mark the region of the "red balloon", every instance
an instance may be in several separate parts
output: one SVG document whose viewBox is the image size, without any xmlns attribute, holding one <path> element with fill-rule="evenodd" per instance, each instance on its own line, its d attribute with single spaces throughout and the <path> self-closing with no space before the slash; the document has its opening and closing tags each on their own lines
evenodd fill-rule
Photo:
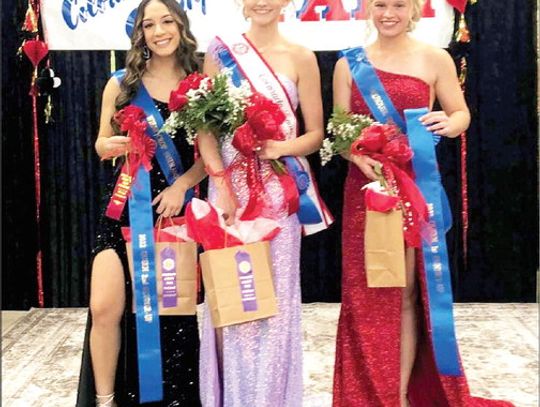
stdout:
<svg viewBox="0 0 540 407">
<path fill-rule="evenodd" d="M 43 58 L 47 55 L 48 51 L 48 47 L 46 43 L 40 40 L 28 40 L 23 46 L 23 50 L 25 54 L 31 61 L 35 68 Z"/>
</svg>

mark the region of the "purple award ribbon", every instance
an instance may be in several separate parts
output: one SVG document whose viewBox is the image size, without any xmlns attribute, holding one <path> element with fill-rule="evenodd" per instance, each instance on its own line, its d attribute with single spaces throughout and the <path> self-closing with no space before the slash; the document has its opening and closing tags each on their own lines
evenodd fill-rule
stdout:
<svg viewBox="0 0 540 407">
<path fill-rule="evenodd" d="M 245 251 L 239 251 L 235 254 L 235 258 L 237 265 L 237 271 L 240 287 L 243 308 L 244 312 L 255 311 L 258 309 L 255 288 L 255 284 L 251 259 L 249 253 Z"/>
<path fill-rule="evenodd" d="M 173 248 L 167 247 L 160 252 L 161 267 L 162 285 L 162 304 L 164 308 L 177 307 L 177 292 L 176 269 L 176 254 Z"/>
</svg>

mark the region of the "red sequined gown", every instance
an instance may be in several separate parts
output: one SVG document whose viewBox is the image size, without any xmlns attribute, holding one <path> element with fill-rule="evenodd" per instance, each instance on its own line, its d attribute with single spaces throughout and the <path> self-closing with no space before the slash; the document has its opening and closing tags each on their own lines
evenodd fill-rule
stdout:
<svg viewBox="0 0 540 407">
<path fill-rule="evenodd" d="M 342 239 L 342 303 L 338 328 L 333 393 L 333 407 L 400 407 L 400 334 L 401 288 L 367 288 L 363 251 L 364 241 L 365 212 L 364 195 L 360 188 L 369 181 L 355 165 L 350 165 L 345 184 Z M 466 377 L 452 377 L 439 375 L 435 366 L 428 329 L 427 293 L 421 256 L 417 256 L 416 273 L 420 295 L 420 305 L 417 312 L 419 323 L 418 353 L 409 386 L 409 398 L 412 407 L 448 407 L 513 406 L 509 403 L 475 398 L 470 395 Z M 402 113 L 404 109 L 430 106 L 430 86 L 418 78 L 376 70 L 398 112 Z M 369 114 L 369 111 L 357 89 L 352 85 L 351 109 L 354 113 Z"/>
</svg>

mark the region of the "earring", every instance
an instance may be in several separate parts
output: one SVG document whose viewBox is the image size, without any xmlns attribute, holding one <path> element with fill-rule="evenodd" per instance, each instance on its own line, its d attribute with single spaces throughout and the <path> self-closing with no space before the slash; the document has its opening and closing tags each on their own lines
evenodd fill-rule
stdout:
<svg viewBox="0 0 540 407">
<path fill-rule="evenodd" d="M 242 9 L 242 13 L 245 20 L 247 21 L 249 17 L 246 11 L 245 5 Z"/>
<path fill-rule="evenodd" d="M 151 53 L 147 45 L 145 44 L 143 47 L 143 51 L 142 55 L 145 60 L 146 60 L 150 59 L 151 55 Z"/>
</svg>

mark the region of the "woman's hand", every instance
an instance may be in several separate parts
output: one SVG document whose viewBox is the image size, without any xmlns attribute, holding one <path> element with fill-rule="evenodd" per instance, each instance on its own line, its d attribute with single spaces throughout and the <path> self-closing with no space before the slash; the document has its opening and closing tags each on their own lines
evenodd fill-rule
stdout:
<svg viewBox="0 0 540 407">
<path fill-rule="evenodd" d="M 179 215 L 184 204 L 185 195 L 187 190 L 180 182 L 177 181 L 170 186 L 166 188 L 156 196 L 152 202 L 152 206 L 159 204 L 156 209 L 156 213 L 165 217 L 170 217 Z"/>
<path fill-rule="evenodd" d="M 453 134 L 449 116 L 443 111 L 435 111 L 427 113 L 420 118 L 421 123 L 425 126 L 427 130 L 441 136 L 448 136 Z"/>
<path fill-rule="evenodd" d="M 221 179 L 216 180 L 215 184 L 217 188 L 217 195 L 216 206 L 220 208 L 223 212 L 223 217 L 227 226 L 233 225 L 235 219 L 237 207 L 237 202 L 229 186 L 222 177 Z"/>
<path fill-rule="evenodd" d="M 101 155 L 102 159 L 109 159 L 124 155 L 129 151 L 130 141 L 130 137 L 124 136 L 112 136 L 108 137 L 100 137 L 98 142 L 101 144 L 99 149 L 102 153 Z"/>
<path fill-rule="evenodd" d="M 374 181 L 380 179 L 377 175 L 374 170 L 375 166 L 382 165 L 377 161 L 368 156 L 364 155 L 351 155 L 349 156 L 349 160 L 353 162 L 363 173 L 367 178 Z"/>
<path fill-rule="evenodd" d="M 283 154 L 284 150 L 283 148 L 284 146 L 283 141 L 270 140 L 266 140 L 262 142 L 261 146 L 257 147 L 255 150 L 257 154 L 260 159 L 271 160 L 279 159 L 281 157 L 287 154 Z"/>
</svg>

